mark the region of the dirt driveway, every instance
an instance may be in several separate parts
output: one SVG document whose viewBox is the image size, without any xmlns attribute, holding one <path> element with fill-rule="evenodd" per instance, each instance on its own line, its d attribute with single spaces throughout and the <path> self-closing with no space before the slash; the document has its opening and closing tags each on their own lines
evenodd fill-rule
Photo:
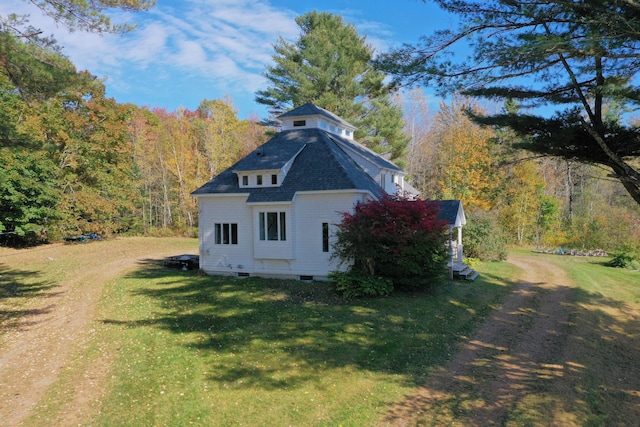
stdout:
<svg viewBox="0 0 640 427">
<path fill-rule="evenodd" d="M 70 245 L 56 244 L 30 250 L 4 251 L 0 254 L 1 275 L 11 271 L 27 270 L 33 261 L 49 263 L 48 270 L 55 270 L 57 264 L 63 265 L 65 276 L 72 278 L 52 286 L 44 293 L 44 297 L 35 299 L 37 305 L 29 307 L 26 314 L 19 317 L 18 323 L 3 331 L 0 352 L 0 426 L 5 427 L 20 425 L 72 361 L 70 355 L 82 348 L 94 332 L 96 307 L 105 285 L 133 268 L 146 259 L 162 259 L 167 256 L 179 254 L 169 241 L 130 238 L 114 241 L 104 241 Z M 89 403 L 100 396 L 102 380 L 109 374 L 110 361 L 106 355 L 87 367 L 82 379 L 70 393 L 69 400 L 63 411 L 63 419 L 56 425 L 79 425 Z M 76 259 L 82 261 L 69 264 L 68 259 Z"/>
<path fill-rule="evenodd" d="M 567 344 L 571 328 L 574 286 L 566 273 L 544 258 L 510 255 L 509 262 L 521 269 L 521 278 L 514 290 L 506 299 L 501 306 L 476 332 L 447 366 L 438 371 L 426 384 L 391 410 L 386 419 L 389 425 L 400 426 L 424 425 L 442 425 L 477 426 L 505 425 L 509 412 L 521 401 L 534 391 L 539 378 L 554 379 L 562 378 L 571 367 L 557 363 Z M 573 425 L 571 417 L 560 410 L 555 425 Z M 569 388 L 567 383 L 555 385 Z M 442 403 L 456 401 L 452 406 Z"/>
</svg>

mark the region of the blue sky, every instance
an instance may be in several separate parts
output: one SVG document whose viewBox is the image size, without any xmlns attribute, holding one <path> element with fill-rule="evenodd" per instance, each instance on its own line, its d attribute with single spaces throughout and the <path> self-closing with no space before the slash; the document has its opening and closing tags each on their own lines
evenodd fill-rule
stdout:
<svg viewBox="0 0 640 427">
<path fill-rule="evenodd" d="M 296 17 L 312 10 L 324 11 L 342 15 L 345 21 L 354 25 L 378 53 L 408 42 L 416 42 L 421 35 L 429 34 L 436 29 L 453 27 L 453 20 L 431 4 L 426 4 L 419 0 L 217 0 L 158 0 L 155 7 L 144 13 L 112 15 L 114 22 L 136 23 L 138 28 L 125 36 L 88 34 L 80 32 L 70 33 L 41 14 L 28 0 L 2 0 L 0 15 L 12 13 L 29 14 L 32 25 L 42 29 L 46 35 L 52 34 L 79 70 L 87 70 L 106 81 L 107 95 L 122 103 L 130 102 L 141 106 L 158 107 L 175 110 L 181 106 L 194 110 L 203 99 L 231 98 L 241 118 L 253 116 L 266 117 L 266 108 L 254 102 L 255 92 L 267 86 L 261 74 L 272 61 L 273 45 L 281 37 L 289 41 L 297 40 L 299 28 L 294 21 Z"/>
</svg>

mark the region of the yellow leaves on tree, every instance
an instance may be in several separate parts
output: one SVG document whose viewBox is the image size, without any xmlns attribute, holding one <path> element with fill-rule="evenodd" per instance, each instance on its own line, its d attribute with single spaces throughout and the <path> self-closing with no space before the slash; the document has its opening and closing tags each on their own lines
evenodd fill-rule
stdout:
<svg viewBox="0 0 640 427">
<path fill-rule="evenodd" d="M 439 197 L 446 199 L 461 199 L 466 207 L 471 210 L 475 208 L 487 209 L 491 208 L 491 199 L 499 183 L 499 173 L 492 155 L 491 141 L 494 135 L 492 130 L 478 126 L 472 122 L 465 112 L 466 109 L 478 110 L 478 107 L 463 97 L 455 96 L 449 104 L 441 104 L 440 110 L 435 117 L 434 130 L 435 137 L 434 141 L 437 146 L 437 163 L 436 168 L 438 175 L 436 182 Z"/>
<path fill-rule="evenodd" d="M 544 199 L 544 182 L 540 174 L 537 165 L 533 162 L 522 162 L 517 164 L 511 169 L 509 179 L 502 195 L 503 203 L 500 210 L 501 222 L 506 230 L 517 238 L 518 243 L 522 244 L 528 236 L 534 232 L 534 227 L 538 221 L 541 205 Z"/>
<path fill-rule="evenodd" d="M 152 228 L 182 230 L 188 233 L 193 230 L 196 222 L 197 205 L 189 193 L 233 164 L 265 140 L 264 129 L 255 122 L 239 119 L 230 99 L 220 100 L 203 100 L 197 110 L 180 109 L 171 113 L 162 109 L 147 110 L 139 109 L 131 123 L 131 132 L 135 148 L 135 156 L 146 196 L 144 200 L 144 218 L 145 230 Z"/>
</svg>

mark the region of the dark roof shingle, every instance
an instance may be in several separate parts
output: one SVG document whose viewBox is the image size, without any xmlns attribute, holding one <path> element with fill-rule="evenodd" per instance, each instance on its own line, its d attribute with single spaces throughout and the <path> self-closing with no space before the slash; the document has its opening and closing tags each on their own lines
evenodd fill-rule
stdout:
<svg viewBox="0 0 640 427">
<path fill-rule="evenodd" d="M 445 221 L 450 225 L 456 224 L 458 213 L 461 207 L 461 200 L 430 200 L 428 203 L 431 205 L 435 205 L 438 209 L 438 219 Z"/>
<path fill-rule="evenodd" d="M 300 129 L 285 131 L 280 133 L 231 167 L 192 193 L 196 196 L 206 194 L 241 193 L 250 193 L 247 202 L 270 202 L 291 201 L 297 191 L 313 191 L 346 190 L 351 189 L 368 191 L 376 195 L 383 191 L 373 179 L 344 151 L 336 141 L 336 136 L 320 129 Z M 271 169 L 278 169 L 291 160 L 293 160 L 292 165 L 285 179 L 279 187 L 240 188 L 234 171 L 245 171 Z M 378 156 L 379 161 L 385 160 Z"/>
</svg>

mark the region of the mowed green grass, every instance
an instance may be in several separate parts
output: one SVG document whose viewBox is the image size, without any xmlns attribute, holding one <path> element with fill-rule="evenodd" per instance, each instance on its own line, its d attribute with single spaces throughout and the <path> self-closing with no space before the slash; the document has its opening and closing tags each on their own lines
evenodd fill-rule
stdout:
<svg viewBox="0 0 640 427">
<path fill-rule="evenodd" d="M 456 350 L 456 344 L 469 335 L 477 324 L 493 309 L 510 288 L 500 277 L 510 277 L 513 269 L 506 263 L 486 264 L 481 279 L 474 282 L 453 282 L 430 294 L 406 294 L 384 299 L 344 301 L 336 297 L 330 284 L 256 279 L 239 279 L 204 276 L 194 271 L 169 270 L 151 263 L 107 285 L 99 307 L 99 322 L 91 339 L 75 357 L 78 369 L 107 360 L 108 368 L 100 397 L 90 403 L 90 410 L 80 424 L 96 426 L 144 426 L 237 425 L 360 426 L 377 424 L 392 404 L 424 382 L 431 371 L 445 363 Z M 59 419 L 70 398 L 66 390 L 72 389 L 82 373 L 68 369 L 29 419 L 29 425 L 46 425 L 47 421 Z"/>
<path fill-rule="evenodd" d="M 344 301 L 335 296 L 331 284 L 288 281 L 210 277 L 196 272 L 164 269 L 158 261 L 148 260 L 124 276 L 106 284 L 91 335 L 76 348 L 60 375 L 23 425 L 34 426 L 63 425 L 61 420 L 74 420 L 73 425 L 110 426 L 272 425 L 337 426 L 380 425 L 390 407 L 424 383 L 432 371 L 445 364 L 458 346 L 510 291 L 517 272 L 509 263 L 486 263 L 476 268 L 483 274 L 474 282 L 452 282 L 429 294 L 402 294 L 390 298 Z M 509 426 L 559 425 L 558 406 L 570 411 L 565 425 L 627 425 L 640 419 L 640 346 L 640 273 L 605 267 L 599 259 L 530 254 L 544 257 L 569 272 L 576 285 L 572 331 L 558 364 L 571 368 L 555 380 L 534 384 L 530 393 L 509 411 Z M 4 258 L 1 305 L 16 312 L 1 323 L 9 329 L 17 318 L 39 299 L 56 292 L 57 284 L 87 272 L 103 250 L 140 254 L 140 245 L 150 249 L 175 245 L 176 253 L 197 251 L 196 241 L 135 238 L 93 245 L 68 247 L 53 262 L 36 250 L 32 262 L 23 253 Z M 85 399 L 82 394 L 85 385 L 93 386 Z M 9 264 L 12 256 L 20 256 L 20 263 Z"/>
</svg>

